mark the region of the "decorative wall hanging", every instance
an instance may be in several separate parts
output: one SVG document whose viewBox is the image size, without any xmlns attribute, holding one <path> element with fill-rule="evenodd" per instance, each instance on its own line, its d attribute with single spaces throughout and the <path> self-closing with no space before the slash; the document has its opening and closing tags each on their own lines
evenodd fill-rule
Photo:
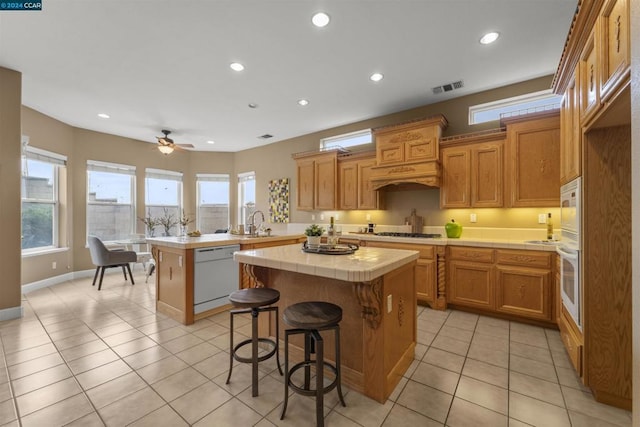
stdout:
<svg viewBox="0 0 640 427">
<path fill-rule="evenodd" d="M 269 183 L 269 215 L 271 223 L 289 223 L 289 178 L 281 178 L 283 179 L 271 180 Z"/>
</svg>

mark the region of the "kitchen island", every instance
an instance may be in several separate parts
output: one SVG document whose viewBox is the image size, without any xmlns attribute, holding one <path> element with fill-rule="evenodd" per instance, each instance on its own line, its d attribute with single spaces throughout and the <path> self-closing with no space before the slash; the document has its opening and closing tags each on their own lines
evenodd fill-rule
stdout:
<svg viewBox="0 0 640 427">
<path fill-rule="evenodd" d="M 343 382 L 348 386 L 380 402 L 385 402 L 413 361 L 416 342 L 416 295 L 414 278 L 416 261 L 419 255 L 418 251 L 363 247 L 349 255 L 327 255 L 302 252 L 300 244 L 296 244 L 236 252 L 233 257 L 252 278 L 255 286 L 277 289 L 281 295 L 278 304 L 282 312 L 286 307 L 301 301 L 327 301 L 340 306 L 344 312 L 341 324 L 341 361 Z M 273 318 L 261 316 L 261 334 L 275 335 L 275 323 Z M 303 343 L 292 339 L 290 357 L 297 361 L 302 360 Z M 333 360 L 335 352 L 331 339 L 325 339 L 325 358 Z M 280 337 L 286 326 L 280 322 Z"/>
<path fill-rule="evenodd" d="M 305 240 L 303 235 L 291 235 L 254 237 L 246 235 L 220 234 L 204 234 L 198 237 L 161 237 L 147 238 L 156 264 L 156 311 L 166 315 L 186 325 L 192 324 L 197 320 L 225 310 L 230 307 L 226 298 L 230 291 L 238 289 L 245 276 L 233 261 L 232 256 L 233 249 L 251 249 L 270 246 L 290 244 Z M 221 256 L 217 255 L 218 251 L 227 253 Z"/>
</svg>

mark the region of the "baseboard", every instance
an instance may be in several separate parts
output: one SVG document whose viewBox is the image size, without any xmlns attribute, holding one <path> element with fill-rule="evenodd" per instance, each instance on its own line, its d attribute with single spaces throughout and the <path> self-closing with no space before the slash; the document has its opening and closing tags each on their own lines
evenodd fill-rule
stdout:
<svg viewBox="0 0 640 427">
<path fill-rule="evenodd" d="M 67 273 L 38 281 L 22 285 L 21 289 L 23 294 L 54 285 L 75 279 L 87 278 L 88 277 L 93 277 L 95 273 L 95 269 L 88 270 L 84 270 Z M 116 273 L 120 272 L 114 272 L 106 271 L 105 274 Z"/>
<path fill-rule="evenodd" d="M 20 306 L 16 307 L 14 307 L 0 310 L 0 321 L 10 320 L 18 318 L 21 318 L 23 314 L 23 308 Z"/>
</svg>

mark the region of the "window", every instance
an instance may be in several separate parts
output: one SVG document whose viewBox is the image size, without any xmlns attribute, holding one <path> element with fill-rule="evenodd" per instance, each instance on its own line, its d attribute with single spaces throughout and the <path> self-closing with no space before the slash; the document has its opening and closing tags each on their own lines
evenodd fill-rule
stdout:
<svg viewBox="0 0 640 427">
<path fill-rule="evenodd" d="M 562 96 L 553 94 L 550 90 L 546 90 L 538 92 L 472 106 L 469 109 L 469 125 L 476 124 L 497 120 L 503 115 L 530 113 L 559 108 Z"/>
<path fill-rule="evenodd" d="M 147 168 L 145 179 L 145 217 L 159 218 L 168 215 L 172 216 L 177 222 L 182 215 L 182 173 L 178 172 Z M 156 226 L 153 232 L 165 234 L 165 229 L 161 226 Z M 177 229 L 175 224 L 169 231 L 169 235 L 176 235 Z"/>
<path fill-rule="evenodd" d="M 320 139 L 320 150 L 329 150 L 339 148 L 348 148 L 372 143 L 372 134 L 371 129 L 367 129 L 359 131 L 326 138 Z"/>
<path fill-rule="evenodd" d="M 197 174 L 196 178 L 197 184 L 197 207 L 198 211 L 196 216 L 197 222 L 197 229 L 204 233 L 214 233 L 216 230 L 229 228 L 229 198 L 229 175 L 225 174 Z"/>
<path fill-rule="evenodd" d="M 25 147 L 24 153 L 22 157 L 22 181 L 21 185 L 22 205 L 21 221 L 22 231 L 22 251 L 29 252 L 58 247 L 58 227 L 59 209 L 58 188 L 59 174 L 66 165 L 66 157 L 31 147 Z"/>
<path fill-rule="evenodd" d="M 255 172 L 248 172 L 246 173 L 238 174 L 238 224 L 247 224 L 249 218 L 256 208 L 255 197 Z"/>
<path fill-rule="evenodd" d="M 94 235 L 105 241 L 114 241 L 128 239 L 135 230 L 135 167 L 89 160 L 87 164 L 88 189 L 87 202 L 87 235 Z"/>
</svg>

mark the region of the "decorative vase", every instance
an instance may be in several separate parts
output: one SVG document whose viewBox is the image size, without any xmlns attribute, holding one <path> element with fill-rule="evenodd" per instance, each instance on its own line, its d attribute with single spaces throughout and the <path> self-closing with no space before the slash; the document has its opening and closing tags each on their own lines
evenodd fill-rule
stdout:
<svg viewBox="0 0 640 427">
<path fill-rule="evenodd" d="M 186 237 L 187 235 L 187 225 L 180 225 L 180 229 L 179 233 L 180 237 Z"/>
<path fill-rule="evenodd" d="M 321 236 L 307 236 L 307 246 L 311 248 L 316 248 L 320 246 L 321 238 Z"/>
</svg>

